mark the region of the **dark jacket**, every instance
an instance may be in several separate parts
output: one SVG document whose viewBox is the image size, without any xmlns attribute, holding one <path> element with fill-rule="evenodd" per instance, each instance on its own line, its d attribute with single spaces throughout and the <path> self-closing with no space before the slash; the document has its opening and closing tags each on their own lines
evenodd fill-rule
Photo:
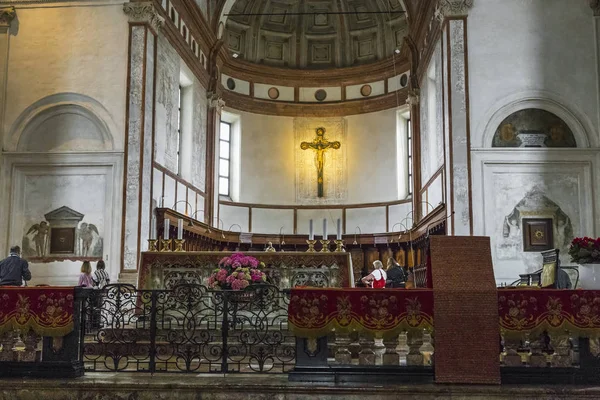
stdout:
<svg viewBox="0 0 600 400">
<path fill-rule="evenodd" d="M 403 269 L 400 266 L 396 265 L 391 268 L 387 270 L 387 276 L 386 287 L 393 288 L 404 287 L 404 283 L 406 282 L 406 275 Z"/>
<path fill-rule="evenodd" d="M 0 286 L 21 286 L 23 281 L 27 281 L 31 280 L 31 273 L 28 267 L 28 262 L 16 255 L 12 254 L 7 258 L 1 261 L 0 262 Z"/>
</svg>

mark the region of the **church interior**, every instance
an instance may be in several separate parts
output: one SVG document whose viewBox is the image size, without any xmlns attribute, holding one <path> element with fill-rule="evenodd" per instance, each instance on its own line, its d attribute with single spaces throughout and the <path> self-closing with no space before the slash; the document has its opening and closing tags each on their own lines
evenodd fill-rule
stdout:
<svg viewBox="0 0 600 400">
<path fill-rule="evenodd" d="M 15 245 L 32 273 L 22 287 L 3 286 L 0 265 L 0 357 L 0 398 L 198 398 L 396 398 L 600 398 L 600 10 L 600 0 L 129 0 L 0 0 L 0 258 L 13 257 Z M 80 283 L 85 274 L 93 280 L 93 288 Z M 104 284 L 95 282 L 101 269 Z"/>
</svg>

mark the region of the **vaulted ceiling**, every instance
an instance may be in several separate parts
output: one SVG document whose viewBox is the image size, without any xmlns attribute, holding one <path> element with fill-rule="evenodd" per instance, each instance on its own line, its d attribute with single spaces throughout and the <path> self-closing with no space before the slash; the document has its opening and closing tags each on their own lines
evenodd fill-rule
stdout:
<svg viewBox="0 0 600 400">
<path fill-rule="evenodd" d="M 303 69 L 322 69 L 348 67 L 366 64 L 391 57 L 396 49 L 401 49 L 403 38 L 409 33 L 406 16 L 399 0 L 236 0 L 227 19 L 225 35 L 226 44 L 229 50 L 241 59 L 255 63 L 273 66 Z"/>
</svg>

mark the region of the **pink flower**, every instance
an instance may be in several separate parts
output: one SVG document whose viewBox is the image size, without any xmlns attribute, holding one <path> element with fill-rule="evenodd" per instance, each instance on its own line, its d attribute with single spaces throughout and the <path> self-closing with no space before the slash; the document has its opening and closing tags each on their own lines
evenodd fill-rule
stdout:
<svg viewBox="0 0 600 400">
<path fill-rule="evenodd" d="M 232 268 L 236 269 L 242 267 L 242 265 L 239 261 L 235 261 L 231 264 L 232 266 Z"/>
</svg>

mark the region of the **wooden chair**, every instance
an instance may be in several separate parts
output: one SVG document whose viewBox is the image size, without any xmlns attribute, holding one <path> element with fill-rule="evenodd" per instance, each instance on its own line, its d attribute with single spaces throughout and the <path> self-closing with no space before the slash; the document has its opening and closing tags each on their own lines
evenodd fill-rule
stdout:
<svg viewBox="0 0 600 400">
<path fill-rule="evenodd" d="M 566 266 L 561 266 L 559 258 L 559 249 L 554 249 L 541 252 L 542 258 L 542 269 L 529 274 L 521 274 L 519 279 L 508 286 L 538 286 L 543 288 L 566 289 L 567 288 L 567 281 L 565 277 L 570 280 L 570 277 L 565 270 L 569 270 L 574 271 L 576 276 L 575 283 L 571 288 L 576 288 L 579 280 L 579 273 L 578 268 Z"/>
</svg>

